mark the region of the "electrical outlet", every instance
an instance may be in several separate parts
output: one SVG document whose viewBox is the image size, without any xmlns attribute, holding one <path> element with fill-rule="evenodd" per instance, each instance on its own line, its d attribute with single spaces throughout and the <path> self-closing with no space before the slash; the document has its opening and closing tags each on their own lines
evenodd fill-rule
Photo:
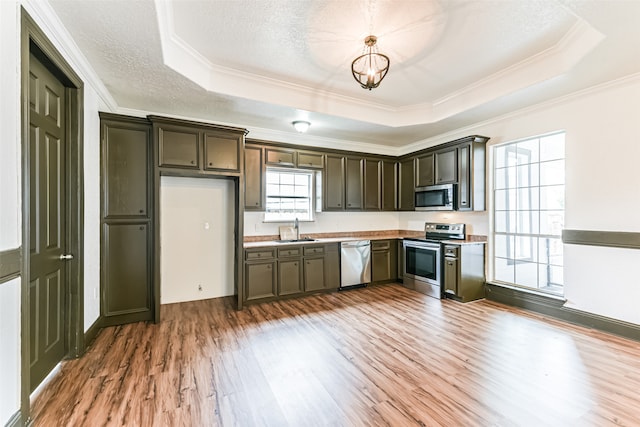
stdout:
<svg viewBox="0 0 640 427">
<path fill-rule="evenodd" d="M 198 291 L 202 291 L 203 290 L 202 285 L 198 285 Z"/>
</svg>

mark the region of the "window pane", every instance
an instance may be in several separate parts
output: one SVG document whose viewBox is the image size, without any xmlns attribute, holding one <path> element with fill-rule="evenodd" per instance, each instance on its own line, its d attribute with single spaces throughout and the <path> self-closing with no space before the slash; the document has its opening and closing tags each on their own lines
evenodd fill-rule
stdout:
<svg viewBox="0 0 640 427">
<path fill-rule="evenodd" d="M 507 180 L 507 174 L 510 168 L 500 168 L 502 169 L 497 169 L 495 172 L 495 184 L 494 188 L 497 189 L 503 189 L 508 187 Z"/>
<path fill-rule="evenodd" d="M 522 262 L 518 262 L 515 266 L 515 278 L 516 282 L 520 285 L 529 287 L 534 288 L 538 287 L 538 263 Z"/>
<path fill-rule="evenodd" d="M 540 208 L 546 210 L 560 210 L 564 209 L 564 185 L 557 185 L 559 186 L 540 187 Z"/>
<path fill-rule="evenodd" d="M 494 268 L 495 280 L 501 281 L 509 283 L 515 283 L 514 277 L 515 269 L 515 265 L 507 259 L 501 258 L 495 258 Z"/>
<path fill-rule="evenodd" d="M 516 207 L 516 190 L 497 190 L 495 193 L 495 210 L 514 210 Z"/>
<path fill-rule="evenodd" d="M 517 156 L 519 165 L 531 163 L 535 163 L 539 161 L 538 152 L 538 138 L 530 140 L 524 141 L 517 143 Z"/>
<path fill-rule="evenodd" d="M 558 160 L 554 161 L 546 162 L 540 164 L 540 185 L 547 185 L 564 184 L 564 171 L 565 169 L 564 160 Z"/>
<path fill-rule="evenodd" d="M 506 235 L 495 235 L 495 256 L 503 258 L 514 258 L 514 237 Z"/>
<path fill-rule="evenodd" d="M 516 211 L 515 213 L 517 220 L 517 224 L 516 231 L 521 234 L 523 233 L 532 234 L 539 234 L 539 211 Z"/>
<path fill-rule="evenodd" d="M 515 259 L 520 260 L 532 261 L 533 262 L 537 261 L 537 239 L 532 237 L 520 236 L 515 236 Z"/>
<path fill-rule="evenodd" d="M 517 167 L 517 187 L 524 187 L 539 186 L 539 163 L 534 163 L 536 164 L 521 165 Z M 513 184 L 510 186 L 513 187 Z"/>
<path fill-rule="evenodd" d="M 539 209 L 539 188 L 535 187 L 536 188 L 521 188 L 517 190 L 517 201 L 516 208 L 520 210 L 528 210 Z"/>
<path fill-rule="evenodd" d="M 267 179 L 266 192 L 267 202 L 265 216 L 265 220 L 280 220 L 284 221 L 297 219 L 312 220 L 313 202 L 311 198 L 312 191 L 311 186 L 315 180 L 312 180 L 313 172 L 271 169 L 267 171 Z"/>
<path fill-rule="evenodd" d="M 543 161 L 558 159 L 563 159 L 565 156 L 565 133 L 559 133 L 552 135 L 546 136 L 540 139 L 540 160 Z"/>
<path fill-rule="evenodd" d="M 516 233 L 516 212 L 500 211 L 495 212 L 495 231 L 502 233 Z"/>
<path fill-rule="evenodd" d="M 540 234 L 547 235 L 556 235 L 560 236 L 564 227 L 564 211 L 560 210 L 555 210 L 551 211 L 540 211 Z"/>
</svg>

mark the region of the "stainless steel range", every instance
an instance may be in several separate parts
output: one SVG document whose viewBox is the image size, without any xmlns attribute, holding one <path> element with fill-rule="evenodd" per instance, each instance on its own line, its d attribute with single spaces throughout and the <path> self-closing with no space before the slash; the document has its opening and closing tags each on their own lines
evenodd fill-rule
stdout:
<svg viewBox="0 0 640 427">
<path fill-rule="evenodd" d="M 403 282 L 406 287 L 416 290 L 438 299 L 442 298 L 442 282 L 441 278 L 442 260 L 442 248 L 441 241 L 446 240 L 462 240 L 466 239 L 465 224 L 425 223 L 425 238 L 405 238 L 403 242 L 404 259 L 403 272 Z"/>
</svg>

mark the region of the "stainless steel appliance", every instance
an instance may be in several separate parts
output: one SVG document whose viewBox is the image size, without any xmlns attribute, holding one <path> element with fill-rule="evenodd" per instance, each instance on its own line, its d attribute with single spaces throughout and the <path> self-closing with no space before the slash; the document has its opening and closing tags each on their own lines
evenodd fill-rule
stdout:
<svg viewBox="0 0 640 427">
<path fill-rule="evenodd" d="M 371 247 L 369 239 L 359 241 L 347 241 L 341 243 L 341 282 L 340 289 L 363 286 L 371 282 Z"/>
<path fill-rule="evenodd" d="M 425 223 L 425 238 L 407 238 L 403 240 L 404 261 L 403 270 L 403 281 L 405 286 L 436 298 L 442 298 L 442 282 L 441 278 L 442 260 L 442 240 L 464 240 L 466 236 L 464 224 Z"/>
<path fill-rule="evenodd" d="M 415 188 L 415 211 L 428 211 L 451 210 L 456 209 L 456 184 L 444 184 L 442 185 L 438 185 Z"/>
</svg>

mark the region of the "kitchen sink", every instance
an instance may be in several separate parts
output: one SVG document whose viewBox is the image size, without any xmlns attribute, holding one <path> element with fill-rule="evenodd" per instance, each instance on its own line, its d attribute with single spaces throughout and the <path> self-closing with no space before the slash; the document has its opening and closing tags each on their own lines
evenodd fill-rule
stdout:
<svg viewBox="0 0 640 427">
<path fill-rule="evenodd" d="M 307 242 L 312 242 L 317 241 L 317 239 L 309 238 L 310 237 L 307 237 L 298 239 L 280 240 L 275 240 L 276 243 L 288 243 Z"/>
</svg>

